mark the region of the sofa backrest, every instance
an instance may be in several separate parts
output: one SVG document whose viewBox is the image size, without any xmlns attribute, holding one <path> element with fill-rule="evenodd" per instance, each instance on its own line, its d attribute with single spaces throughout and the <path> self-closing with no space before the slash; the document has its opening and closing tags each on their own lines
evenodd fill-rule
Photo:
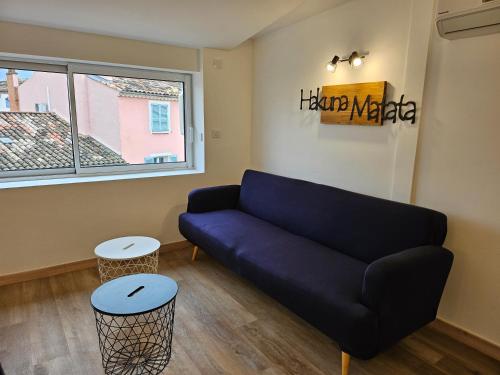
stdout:
<svg viewBox="0 0 500 375">
<path fill-rule="evenodd" d="M 251 170 L 247 170 L 243 177 L 239 201 L 239 209 L 251 215 L 267 221 L 292 233 L 303 236 L 368 263 L 385 256 L 410 248 L 426 245 L 443 245 L 447 229 L 447 219 L 444 214 L 428 209 L 364 195 L 328 186 Z"/>
</svg>

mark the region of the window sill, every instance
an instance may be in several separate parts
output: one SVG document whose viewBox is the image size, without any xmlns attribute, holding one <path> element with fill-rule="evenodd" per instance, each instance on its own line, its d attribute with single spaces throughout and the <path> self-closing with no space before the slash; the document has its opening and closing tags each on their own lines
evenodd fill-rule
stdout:
<svg viewBox="0 0 500 375">
<path fill-rule="evenodd" d="M 2 182 L 0 179 L 0 190 L 5 189 L 31 187 L 57 185 L 81 183 L 107 181 L 128 180 L 150 178 L 183 175 L 200 174 L 204 171 L 197 169 L 185 169 L 181 170 L 170 170 L 166 171 L 144 172 L 121 174 L 116 174 L 85 176 L 49 177 L 43 176 L 36 179 L 24 180 L 11 180 Z"/>
</svg>

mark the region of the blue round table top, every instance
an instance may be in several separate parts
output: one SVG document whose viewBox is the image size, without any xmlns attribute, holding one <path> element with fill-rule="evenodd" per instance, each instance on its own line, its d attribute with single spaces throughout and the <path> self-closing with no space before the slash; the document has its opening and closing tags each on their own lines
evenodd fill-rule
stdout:
<svg viewBox="0 0 500 375">
<path fill-rule="evenodd" d="M 178 290 L 178 284 L 172 279 L 163 275 L 151 274 L 135 274 L 117 278 L 103 284 L 92 293 L 91 300 L 92 307 L 99 312 L 106 315 L 123 316 L 141 314 L 155 310 L 165 305 L 175 298 Z"/>
</svg>

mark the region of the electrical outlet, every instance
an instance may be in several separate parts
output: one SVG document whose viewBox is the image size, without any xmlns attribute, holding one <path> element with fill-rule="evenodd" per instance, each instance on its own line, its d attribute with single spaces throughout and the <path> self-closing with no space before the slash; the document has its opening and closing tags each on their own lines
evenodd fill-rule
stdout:
<svg viewBox="0 0 500 375">
<path fill-rule="evenodd" d="M 214 139 L 220 139 L 222 136 L 222 131 L 219 129 L 212 129 L 211 132 L 211 138 Z"/>
<path fill-rule="evenodd" d="M 213 59 L 212 64 L 213 68 L 219 70 L 223 68 L 223 63 L 222 59 L 218 58 L 214 58 L 216 59 Z"/>
</svg>

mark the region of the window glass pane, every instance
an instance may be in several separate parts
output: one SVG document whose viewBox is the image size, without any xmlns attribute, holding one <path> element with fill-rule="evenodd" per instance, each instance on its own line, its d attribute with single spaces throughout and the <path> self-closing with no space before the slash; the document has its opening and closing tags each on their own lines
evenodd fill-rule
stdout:
<svg viewBox="0 0 500 375">
<path fill-rule="evenodd" d="M 69 120 L 69 104 L 66 74 L 4 68 L 0 66 L 0 177 L 6 172 L 50 169 L 59 168 L 73 168 L 74 164 L 71 131 Z"/>
<path fill-rule="evenodd" d="M 168 131 L 169 129 L 169 114 L 168 105 L 161 105 L 160 108 L 160 127 L 162 131 Z"/>
<path fill-rule="evenodd" d="M 150 109 L 151 113 L 152 129 L 153 132 L 157 132 L 161 130 L 160 127 L 160 106 L 157 104 L 151 104 L 151 108 Z"/>
<path fill-rule="evenodd" d="M 82 167 L 114 166 L 144 164 L 159 164 L 181 162 L 185 161 L 184 113 L 183 102 L 184 91 L 182 82 L 83 74 L 74 74 L 75 97 L 81 161 Z M 107 148 L 95 150 L 92 145 L 82 146 L 88 137 Z M 90 153 L 99 157 L 89 157 Z"/>
<path fill-rule="evenodd" d="M 150 108 L 151 114 L 151 132 L 166 132 L 170 130 L 169 127 L 169 105 L 165 103 L 152 103 Z"/>
</svg>

